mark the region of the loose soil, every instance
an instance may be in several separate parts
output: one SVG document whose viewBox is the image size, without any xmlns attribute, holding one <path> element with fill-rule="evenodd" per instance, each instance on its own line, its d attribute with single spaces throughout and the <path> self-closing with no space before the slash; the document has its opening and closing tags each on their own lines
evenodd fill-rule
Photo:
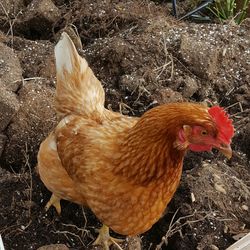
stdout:
<svg viewBox="0 0 250 250">
<path fill-rule="evenodd" d="M 159 222 L 154 225 L 151 230 L 140 236 L 142 249 L 199 249 L 225 249 L 241 237 L 250 231 L 250 104 L 250 20 L 246 19 L 239 27 L 232 22 L 222 23 L 198 24 L 186 21 L 181 23 L 171 16 L 171 5 L 163 1 L 138 0 L 128 1 L 80 1 L 54 0 L 53 15 L 47 16 L 35 15 L 28 19 L 32 13 L 29 9 L 30 0 L 12 3 L 3 0 L 3 7 L 9 12 L 0 11 L 0 42 L 12 49 L 19 59 L 22 71 L 22 79 L 8 83 L 3 82 L 2 75 L 18 71 L 18 66 L 0 69 L 0 85 L 13 86 L 7 91 L 13 91 L 20 104 L 20 108 L 4 130 L 0 132 L 0 140 L 4 139 L 0 156 L 0 182 L 1 186 L 0 207 L 0 230 L 6 250 L 13 249 L 37 249 L 42 246 L 60 243 L 71 249 L 98 249 L 91 245 L 101 224 L 90 210 L 62 200 L 62 213 L 59 217 L 53 209 L 45 212 L 44 207 L 51 194 L 44 186 L 36 172 L 36 157 L 39 145 L 56 123 L 56 114 L 54 109 L 55 75 L 53 50 L 62 30 L 72 33 L 72 29 L 77 28 L 80 37 L 72 36 L 81 56 L 85 56 L 96 75 L 103 84 L 106 92 L 106 107 L 133 116 L 139 116 L 149 109 L 160 104 L 176 101 L 187 101 L 204 102 L 210 105 L 218 104 L 226 108 L 234 122 L 236 133 L 232 143 L 234 152 L 231 160 L 226 160 L 218 152 L 204 153 L 188 153 L 184 162 L 184 169 L 180 187 Z M 179 7 L 180 13 L 185 13 L 193 7 L 183 1 Z M 131 242 L 123 245 L 124 249 L 137 249 Z M 37 24 L 46 19 L 46 27 Z"/>
</svg>

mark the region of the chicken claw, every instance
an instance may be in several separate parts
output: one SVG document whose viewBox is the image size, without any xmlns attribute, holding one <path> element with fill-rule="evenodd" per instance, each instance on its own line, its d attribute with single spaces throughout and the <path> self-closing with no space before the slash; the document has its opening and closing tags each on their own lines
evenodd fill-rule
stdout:
<svg viewBox="0 0 250 250">
<path fill-rule="evenodd" d="M 108 227 L 105 225 L 103 225 L 99 230 L 99 234 L 97 238 L 93 244 L 94 245 L 102 245 L 105 250 L 109 250 L 111 248 L 109 248 L 113 243 L 119 250 L 123 250 L 119 245 L 118 243 L 120 243 L 124 241 L 125 240 L 119 239 L 117 239 L 110 236 L 109 231 L 109 227 Z"/>
<path fill-rule="evenodd" d="M 59 216 L 61 213 L 61 212 L 60 197 L 59 199 L 56 195 L 52 194 L 51 198 L 50 199 L 46 205 L 45 208 L 46 211 L 48 211 L 51 206 L 54 206 Z"/>
</svg>

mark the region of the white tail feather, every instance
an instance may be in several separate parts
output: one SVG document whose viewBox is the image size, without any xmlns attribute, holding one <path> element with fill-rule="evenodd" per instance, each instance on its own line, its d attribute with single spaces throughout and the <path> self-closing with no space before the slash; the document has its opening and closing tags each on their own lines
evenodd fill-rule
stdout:
<svg viewBox="0 0 250 250">
<path fill-rule="evenodd" d="M 63 32 L 60 39 L 55 48 L 56 67 L 57 73 L 56 102 L 56 107 L 58 112 L 64 115 L 75 113 L 87 116 L 93 116 L 94 112 L 97 116 L 102 114 L 104 107 L 104 91 L 101 84 L 98 80 L 94 75 L 92 71 L 88 66 L 87 62 L 84 58 L 80 57 L 76 49 L 74 44 L 70 38 L 67 33 Z"/>
<path fill-rule="evenodd" d="M 84 59 L 79 56 L 74 44 L 70 38 L 67 33 L 63 32 L 59 41 L 55 47 L 56 68 L 57 72 L 57 73 L 62 72 L 67 69 L 68 73 L 73 73 L 74 65 L 78 64 L 81 68 L 81 71 L 85 71 L 88 66 L 88 65 L 85 59 Z"/>
</svg>

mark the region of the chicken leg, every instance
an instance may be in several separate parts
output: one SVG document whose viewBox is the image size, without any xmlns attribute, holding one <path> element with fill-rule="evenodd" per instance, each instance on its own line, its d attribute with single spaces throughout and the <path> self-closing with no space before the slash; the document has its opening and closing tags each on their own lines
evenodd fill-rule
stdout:
<svg viewBox="0 0 250 250">
<path fill-rule="evenodd" d="M 108 227 L 105 225 L 103 225 L 99 230 L 99 234 L 97 238 L 93 244 L 94 245 L 102 245 L 105 250 L 109 250 L 110 249 L 109 247 L 113 244 L 120 250 L 122 250 L 118 243 L 120 243 L 124 241 L 121 239 L 117 239 L 110 236 L 109 231 L 109 227 Z"/>
<path fill-rule="evenodd" d="M 51 206 L 54 206 L 59 216 L 61 213 L 61 208 L 60 201 L 61 199 L 59 198 L 54 194 L 53 193 L 50 199 L 46 205 L 45 208 L 46 211 L 48 211 Z"/>
</svg>

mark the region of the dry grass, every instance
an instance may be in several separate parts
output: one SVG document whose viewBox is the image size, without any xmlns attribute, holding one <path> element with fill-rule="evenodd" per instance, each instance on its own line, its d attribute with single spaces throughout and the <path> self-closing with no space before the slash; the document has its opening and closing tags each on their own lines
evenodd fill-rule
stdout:
<svg viewBox="0 0 250 250">
<path fill-rule="evenodd" d="M 22 14 L 22 9 L 15 15 L 14 19 L 9 16 L 9 14 L 6 9 L 2 2 L 0 0 L 0 6 L 3 10 L 5 14 L 6 20 L 7 21 L 9 25 L 9 29 L 6 34 L 7 36 L 10 35 L 11 37 L 11 48 L 13 49 L 14 38 L 14 34 L 13 29 L 15 22 L 16 22 L 19 15 Z"/>
<path fill-rule="evenodd" d="M 167 76 L 169 73 L 169 65 L 170 67 L 170 78 L 169 76 L 168 80 L 172 80 L 173 79 L 174 69 L 174 63 L 172 54 L 168 52 L 166 40 L 166 36 L 165 33 L 163 33 L 162 44 L 165 57 L 165 61 L 162 66 L 158 67 L 153 70 L 154 71 L 157 73 L 156 80 L 160 79 L 161 75 L 165 72 Z"/>
<path fill-rule="evenodd" d="M 191 227 L 192 227 L 193 224 L 203 221 L 208 218 L 214 218 L 215 216 L 215 212 L 213 211 L 204 211 L 206 212 L 200 211 L 195 211 L 195 212 L 187 216 L 179 217 L 175 222 L 176 216 L 180 208 L 178 208 L 175 212 L 170 222 L 169 227 L 166 233 L 162 238 L 161 242 L 156 246 L 155 250 L 161 250 L 164 244 L 167 246 L 168 244 L 168 239 L 176 233 L 178 232 L 183 239 L 182 228 L 187 225 Z M 197 218 L 197 214 L 199 216 L 203 216 L 199 219 L 194 219 Z"/>
</svg>

